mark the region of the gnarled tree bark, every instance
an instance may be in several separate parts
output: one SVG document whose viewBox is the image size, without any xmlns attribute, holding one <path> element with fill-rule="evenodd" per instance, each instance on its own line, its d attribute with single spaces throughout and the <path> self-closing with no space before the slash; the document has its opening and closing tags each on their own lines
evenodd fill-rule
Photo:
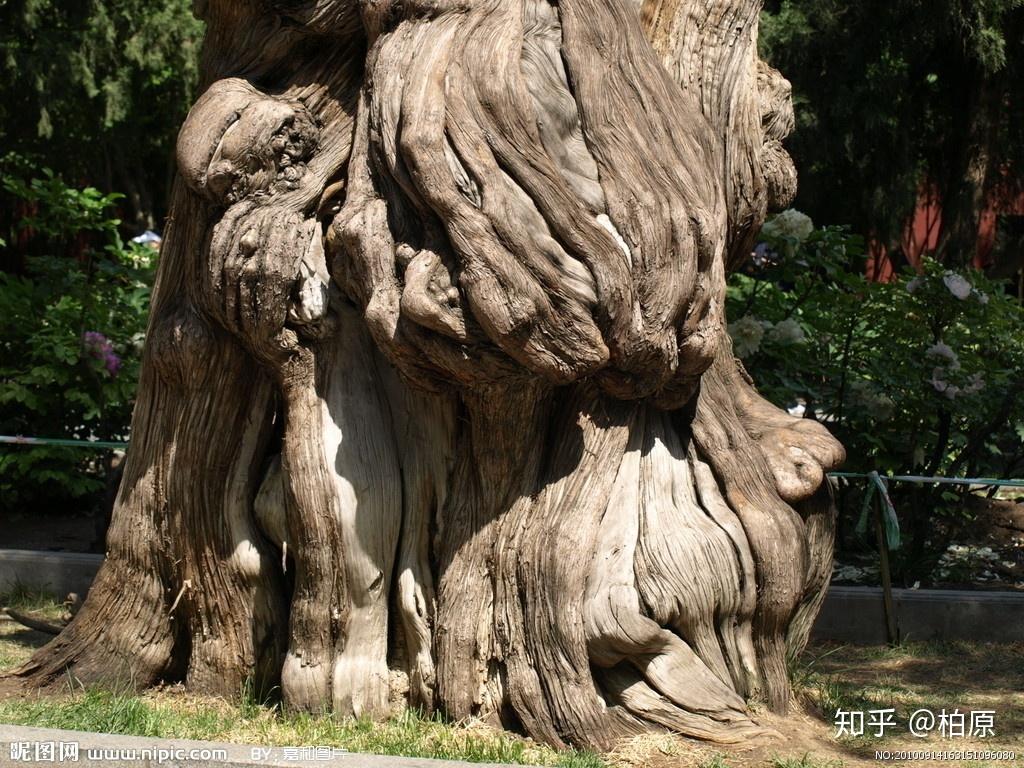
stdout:
<svg viewBox="0 0 1024 768">
<path fill-rule="evenodd" d="M 206 89 L 180 132 L 173 212 L 165 238 L 127 464 L 102 569 L 82 609 L 64 632 L 16 673 L 33 685 L 58 685 L 67 673 L 83 681 L 182 679 L 196 690 L 226 694 L 280 684 L 286 707 L 351 715 L 384 715 L 398 687 L 411 705 L 459 716 L 487 716 L 550 743 L 605 747 L 619 737 L 658 727 L 717 742 L 740 741 L 764 732 L 747 707 L 755 697 L 782 711 L 790 699 L 785 660 L 804 646 L 830 574 L 833 507 L 823 472 L 842 461 L 842 449 L 819 424 L 790 417 L 761 398 L 732 354 L 722 317 L 726 274 L 743 260 L 768 209 L 787 205 L 795 189 L 795 171 L 781 144 L 793 123 L 787 82 L 756 58 L 757 0 L 208 0 L 199 7 L 208 24 L 203 69 Z"/>
</svg>

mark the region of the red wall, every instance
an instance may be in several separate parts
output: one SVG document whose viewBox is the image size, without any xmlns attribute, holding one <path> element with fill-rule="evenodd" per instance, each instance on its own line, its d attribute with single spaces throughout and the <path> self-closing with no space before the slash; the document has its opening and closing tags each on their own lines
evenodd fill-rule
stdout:
<svg viewBox="0 0 1024 768">
<path fill-rule="evenodd" d="M 923 257 L 937 249 L 942 233 L 942 204 L 935 191 L 923 189 L 919 196 L 915 209 L 904 230 L 900 245 L 902 252 L 913 266 L 918 267 Z M 973 261 L 973 267 L 982 268 L 988 265 L 997 233 L 998 215 L 1006 214 L 1024 215 L 1024 191 L 1015 195 L 991 194 L 989 206 L 980 217 L 976 252 Z M 892 279 L 896 272 L 885 245 L 875 239 L 870 241 L 867 274 L 870 279 L 884 282 Z"/>
</svg>

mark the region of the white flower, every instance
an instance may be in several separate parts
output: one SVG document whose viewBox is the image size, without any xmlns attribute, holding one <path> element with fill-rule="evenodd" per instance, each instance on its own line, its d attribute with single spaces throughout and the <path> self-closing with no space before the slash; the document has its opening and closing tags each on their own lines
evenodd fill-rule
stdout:
<svg viewBox="0 0 1024 768">
<path fill-rule="evenodd" d="M 973 289 L 971 284 L 967 279 L 960 275 L 948 271 L 943 278 L 943 281 L 949 291 L 959 300 L 963 300 L 970 296 Z"/>
<path fill-rule="evenodd" d="M 792 238 L 800 242 L 805 240 L 814 232 L 814 225 L 812 219 L 805 214 L 794 209 L 788 209 L 770 219 L 763 227 L 763 232 L 769 236 Z"/>
<path fill-rule="evenodd" d="M 931 357 L 934 357 L 946 360 L 950 362 L 958 362 L 958 356 L 950 347 L 943 342 L 939 341 L 927 350 L 926 354 Z"/>
<path fill-rule="evenodd" d="M 914 294 L 925 282 L 923 277 L 918 276 L 908 281 L 905 287 L 906 291 L 911 294 Z"/>
<path fill-rule="evenodd" d="M 735 353 L 741 358 L 746 358 L 758 351 L 765 332 L 765 328 L 762 322 L 748 315 L 728 325 L 728 331 L 733 341 Z"/>
<path fill-rule="evenodd" d="M 933 373 L 930 382 L 935 390 L 940 393 L 946 393 L 953 385 L 950 384 L 942 378 L 944 371 L 940 366 L 933 369 Z"/>
<path fill-rule="evenodd" d="M 769 338 L 778 343 L 785 345 L 789 345 L 802 343 L 805 339 L 805 334 L 803 329 L 798 322 L 790 318 L 781 321 L 774 326 L 769 333 Z"/>
<path fill-rule="evenodd" d="M 987 305 L 989 302 L 989 297 L 987 293 L 976 291 L 977 298 L 979 302 L 983 305 Z"/>
<path fill-rule="evenodd" d="M 986 386 L 982 373 L 975 373 L 969 377 L 967 386 L 964 388 L 964 392 L 968 394 L 973 394 L 982 391 Z"/>
</svg>

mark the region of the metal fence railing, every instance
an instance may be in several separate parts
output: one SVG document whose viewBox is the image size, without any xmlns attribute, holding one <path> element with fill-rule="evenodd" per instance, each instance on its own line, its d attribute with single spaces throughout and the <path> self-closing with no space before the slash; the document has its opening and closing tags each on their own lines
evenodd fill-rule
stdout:
<svg viewBox="0 0 1024 768">
<path fill-rule="evenodd" d="M 0 445 L 7 444 L 34 447 L 44 446 L 65 447 L 92 449 L 108 449 L 123 450 L 127 448 L 128 443 L 107 441 L 48 438 L 0 435 Z"/>
</svg>

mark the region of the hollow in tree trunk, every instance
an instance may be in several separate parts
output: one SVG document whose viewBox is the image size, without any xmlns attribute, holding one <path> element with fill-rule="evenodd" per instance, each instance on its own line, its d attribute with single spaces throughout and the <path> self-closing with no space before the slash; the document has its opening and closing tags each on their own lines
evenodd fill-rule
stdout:
<svg viewBox="0 0 1024 768">
<path fill-rule="evenodd" d="M 842 448 L 815 421 L 793 418 L 762 399 L 731 352 L 723 314 L 726 274 L 743 260 L 768 209 L 789 203 L 796 173 L 781 144 L 793 123 L 788 83 L 755 55 L 759 2 L 746 0 L 326 0 L 205 3 L 204 93 L 181 128 L 172 212 L 165 235 L 128 455 L 102 568 L 82 609 L 64 632 L 16 672 L 30 685 L 180 679 L 196 691 L 229 695 L 279 686 L 286 708 L 381 717 L 402 693 L 410 705 L 456 717 L 483 716 L 554 745 L 608 746 L 618 737 L 660 727 L 716 742 L 740 741 L 764 732 L 747 707 L 756 698 L 781 711 L 790 699 L 785 660 L 804 646 L 830 574 L 834 508 L 823 472 L 842 461 Z"/>
</svg>

